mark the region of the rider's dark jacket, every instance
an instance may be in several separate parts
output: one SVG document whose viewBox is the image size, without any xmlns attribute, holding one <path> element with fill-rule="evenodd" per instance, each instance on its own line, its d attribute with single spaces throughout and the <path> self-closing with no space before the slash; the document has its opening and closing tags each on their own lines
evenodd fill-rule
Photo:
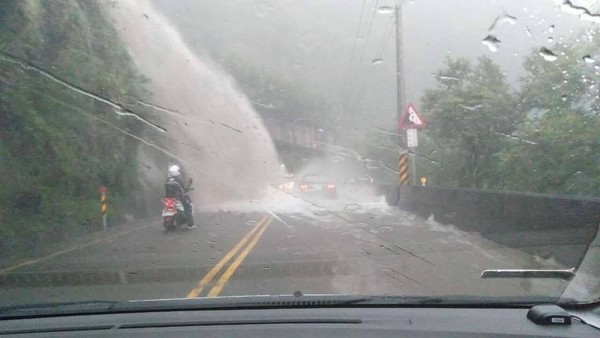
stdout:
<svg viewBox="0 0 600 338">
<path fill-rule="evenodd" d="M 185 191 L 183 185 L 180 179 L 176 177 L 169 177 L 165 183 L 165 197 L 170 198 L 174 198 L 182 202 Z"/>
</svg>

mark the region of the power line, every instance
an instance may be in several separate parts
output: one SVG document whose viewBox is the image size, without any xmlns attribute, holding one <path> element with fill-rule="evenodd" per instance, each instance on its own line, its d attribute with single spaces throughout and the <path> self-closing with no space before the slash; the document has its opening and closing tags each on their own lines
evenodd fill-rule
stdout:
<svg viewBox="0 0 600 338">
<path fill-rule="evenodd" d="M 395 16 L 390 16 L 390 20 L 383 37 L 379 46 L 376 50 L 376 54 L 374 56 L 373 61 L 375 61 L 382 58 L 384 52 L 390 40 L 391 34 L 394 28 Z M 364 92 L 370 88 L 371 80 L 373 76 L 373 71 L 370 71 L 367 80 L 362 82 L 361 92 Z"/>
<path fill-rule="evenodd" d="M 342 97 L 343 99 L 344 97 L 345 99 L 348 80 L 350 76 L 350 70 L 354 60 L 355 53 L 357 42 L 359 38 L 360 27 L 362 23 L 365 8 L 367 0 L 363 0 L 363 4 L 362 4 L 360 16 L 358 21 L 354 38 L 354 41 L 351 53 L 351 57 L 347 67 L 345 76 L 343 84 Z"/>
<path fill-rule="evenodd" d="M 379 0 L 375 0 L 375 5 L 372 10 L 371 15 L 369 19 L 369 24 L 367 32 L 364 41 L 363 47 L 362 49 L 360 58 L 358 62 L 358 69 L 360 70 L 368 45 L 369 40 L 374 20 L 375 15 L 377 11 L 377 8 Z M 347 99 L 351 98 L 352 96 L 352 86 L 349 91 Z M 358 81 L 353 81 L 353 83 L 360 82 Z"/>
<path fill-rule="evenodd" d="M 359 68 L 362 61 L 362 59 L 363 61 L 366 50 L 367 45 L 368 47 L 368 41 L 370 37 L 370 34 L 374 20 L 375 15 L 377 11 L 378 0 L 375 0 L 375 6 L 374 6 L 369 19 L 369 24 L 365 39 L 364 40 L 363 48 L 362 49 L 361 56 L 359 60 Z"/>
<path fill-rule="evenodd" d="M 390 21 L 385 34 L 381 44 L 380 43 L 381 47 L 377 49 L 377 53 L 375 54 L 375 58 L 381 58 L 390 40 L 390 37 L 394 27 L 395 16 L 390 16 Z"/>
</svg>

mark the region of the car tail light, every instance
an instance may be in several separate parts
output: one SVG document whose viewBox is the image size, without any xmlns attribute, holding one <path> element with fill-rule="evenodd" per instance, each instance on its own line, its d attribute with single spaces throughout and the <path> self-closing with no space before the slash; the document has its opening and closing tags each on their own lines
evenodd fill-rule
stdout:
<svg viewBox="0 0 600 338">
<path fill-rule="evenodd" d="M 335 189 L 335 184 L 327 184 L 326 187 L 328 189 Z"/>
<path fill-rule="evenodd" d="M 306 184 L 302 184 L 301 186 L 300 184 L 300 189 L 304 191 L 306 191 L 308 189 L 308 185 Z"/>
</svg>

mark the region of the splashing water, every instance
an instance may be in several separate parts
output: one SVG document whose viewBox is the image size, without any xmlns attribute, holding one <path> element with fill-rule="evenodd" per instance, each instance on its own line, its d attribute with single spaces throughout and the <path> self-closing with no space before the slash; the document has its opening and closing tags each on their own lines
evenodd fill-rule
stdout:
<svg viewBox="0 0 600 338">
<path fill-rule="evenodd" d="M 233 79 L 206 58 L 199 59 L 187 46 L 179 34 L 168 21 L 145 0 L 121 0 L 106 7 L 134 63 L 142 74 L 150 79 L 148 87 L 153 94 L 152 105 L 159 107 L 167 107 L 169 110 L 154 110 L 168 131 L 159 136 L 152 134 L 148 138 L 155 138 L 180 160 L 185 172 L 195 180 L 196 195 L 191 197 L 199 204 L 212 203 L 224 200 L 253 196 L 265 187 L 269 175 L 277 171 L 278 165 L 276 150 L 266 129 L 245 95 L 236 89 Z M 163 157 L 152 156 L 148 150 L 142 149 L 141 155 L 145 163 L 154 161 L 153 172 L 144 171 L 145 179 L 151 182 L 152 189 L 162 189 L 167 163 Z"/>
</svg>

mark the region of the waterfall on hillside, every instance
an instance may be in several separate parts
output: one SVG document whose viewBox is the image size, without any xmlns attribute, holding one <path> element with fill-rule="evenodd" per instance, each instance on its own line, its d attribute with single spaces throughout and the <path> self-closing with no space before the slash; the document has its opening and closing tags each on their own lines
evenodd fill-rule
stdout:
<svg viewBox="0 0 600 338">
<path fill-rule="evenodd" d="M 255 197 L 257 192 L 264 190 L 269 175 L 277 172 L 279 166 L 275 147 L 260 118 L 254 110 L 246 96 L 237 89 L 232 78 L 209 59 L 196 56 L 186 45 L 180 35 L 170 23 L 145 0 L 121 0 L 107 3 L 106 8 L 139 71 L 150 80 L 148 87 L 151 91 L 153 111 L 160 115 L 158 124 L 167 129 L 166 134 L 156 131 L 148 132 L 144 137 L 156 140 L 161 140 L 171 159 L 180 162 L 189 176 L 194 178 L 196 188 L 194 197 L 198 203 L 213 203 L 228 199 Z M 142 148 L 141 155 L 145 163 L 142 167 L 146 181 L 161 183 L 165 179 L 167 163 L 160 163 L 151 154 L 154 149 Z"/>
</svg>

